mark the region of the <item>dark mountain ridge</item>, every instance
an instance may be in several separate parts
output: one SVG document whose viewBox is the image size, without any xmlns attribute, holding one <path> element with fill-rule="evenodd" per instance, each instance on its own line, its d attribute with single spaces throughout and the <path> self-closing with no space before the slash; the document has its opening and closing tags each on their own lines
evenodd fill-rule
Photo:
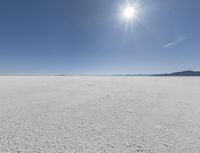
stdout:
<svg viewBox="0 0 200 153">
<path fill-rule="evenodd" d="M 196 71 L 188 70 L 189 71 L 184 71 L 171 73 L 167 74 L 160 74 L 154 76 L 200 76 L 200 71 Z"/>
<path fill-rule="evenodd" d="M 196 71 L 188 70 L 187 71 L 183 71 L 170 73 L 158 74 L 121 74 L 105 75 L 66 75 L 65 74 L 59 75 L 55 75 L 58 76 L 200 76 L 200 71 Z"/>
</svg>

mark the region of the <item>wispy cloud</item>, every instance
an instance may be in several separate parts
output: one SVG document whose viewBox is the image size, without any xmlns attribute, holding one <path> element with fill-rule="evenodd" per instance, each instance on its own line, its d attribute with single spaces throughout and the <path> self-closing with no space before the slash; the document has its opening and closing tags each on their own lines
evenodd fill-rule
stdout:
<svg viewBox="0 0 200 153">
<path fill-rule="evenodd" d="M 179 44 L 184 42 L 190 38 L 185 36 L 180 36 L 178 37 L 177 37 L 175 41 L 171 42 L 168 43 L 163 46 L 166 48 L 171 47 Z"/>
</svg>

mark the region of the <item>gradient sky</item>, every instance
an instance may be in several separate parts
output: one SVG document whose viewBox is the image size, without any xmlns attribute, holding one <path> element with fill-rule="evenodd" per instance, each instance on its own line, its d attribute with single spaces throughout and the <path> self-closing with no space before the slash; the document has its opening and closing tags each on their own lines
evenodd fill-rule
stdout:
<svg viewBox="0 0 200 153">
<path fill-rule="evenodd" d="M 103 74 L 136 73 L 158 73 L 192 69 L 193 70 L 200 70 L 200 0 L 144 0 L 138 1 L 139 7 L 138 17 L 129 25 L 119 17 L 120 5 L 126 0 L 0 0 L 0 75 L 43 75 L 66 74 Z"/>
</svg>

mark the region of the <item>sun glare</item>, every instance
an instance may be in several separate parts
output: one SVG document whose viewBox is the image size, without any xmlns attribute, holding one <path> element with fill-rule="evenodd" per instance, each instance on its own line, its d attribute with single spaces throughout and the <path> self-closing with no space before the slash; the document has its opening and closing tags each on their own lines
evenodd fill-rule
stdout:
<svg viewBox="0 0 200 153">
<path fill-rule="evenodd" d="M 128 20 L 132 19 L 136 16 L 137 12 L 135 8 L 132 6 L 128 6 L 124 8 L 123 13 L 124 17 Z"/>
<path fill-rule="evenodd" d="M 126 2 L 125 2 L 121 4 L 120 5 L 120 14 L 122 21 L 125 21 L 128 25 L 132 25 L 133 21 L 138 20 L 139 16 L 139 11 L 140 9 L 138 1 L 137 3 L 135 2 L 136 3 L 131 3 L 128 1 Z"/>
</svg>

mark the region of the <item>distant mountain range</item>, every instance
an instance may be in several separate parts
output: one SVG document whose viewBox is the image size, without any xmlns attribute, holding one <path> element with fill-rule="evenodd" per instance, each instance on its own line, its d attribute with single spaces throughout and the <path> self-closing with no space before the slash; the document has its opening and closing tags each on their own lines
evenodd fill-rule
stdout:
<svg viewBox="0 0 200 153">
<path fill-rule="evenodd" d="M 200 71 L 196 71 L 188 70 L 189 71 L 184 71 L 171 73 L 157 74 L 121 74 L 105 75 L 77 75 L 80 76 L 200 76 Z M 65 75 L 56 75 L 59 76 L 78 76 L 76 75 L 67 75 L 63 74 Z"/>
<path fill-rule="evenodd" d="M 111 75 L 114 76 L 200 76 L 200 71 L 196 71 L 188 70 L 189 71 L 184 71 L 171 73 L 157 74 L 121 74 Z"/>
<path fill-rule="evenodd" d="M 200 71 L 194 71 L 188 70 L 190 71 L 185 71 L 177 72 L 166 74 L 160 74 L 154 76 L 200 76 Z"/>
</svg>

